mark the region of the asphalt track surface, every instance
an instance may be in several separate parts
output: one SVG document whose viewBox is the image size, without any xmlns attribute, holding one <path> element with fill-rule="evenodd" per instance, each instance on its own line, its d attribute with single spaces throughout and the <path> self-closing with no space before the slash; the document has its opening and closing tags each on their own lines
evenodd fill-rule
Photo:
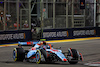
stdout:
<svg viewBox="0 0 100 67">
<path fill-rule="evenodd" d="M 79 61 L 79 63 L 74 65 L 72 65 L 67 62 L 63 62 L 49 63 L 44 63 L 40 64 L 25 62 L 27 61 L 21 62 L 14 62 L 13 57 L 12 59 L 13 48 L 18 47 L 16 46 L 2 47 L 0 47 L 0 67 L 89 67 L 83 64 L 86 64 L 84 63 L 93 62 L 100 62 L 100 39 L 92 39 L 90 40 L 86 40 L 72 41 L 66 42 L 68 41 L 64 42 L 61 42 L 57 43 L 59 42 L 53 43 L 51 43 L 55 46 L 53 47 L 56 48 L 61 47 L 61 50 L 63 50 L 63 52 L 67 51 L 68 48 L 72 48 L 76 49 L 83 54 L 84 60 L 83 62 Z"/>
</svg>

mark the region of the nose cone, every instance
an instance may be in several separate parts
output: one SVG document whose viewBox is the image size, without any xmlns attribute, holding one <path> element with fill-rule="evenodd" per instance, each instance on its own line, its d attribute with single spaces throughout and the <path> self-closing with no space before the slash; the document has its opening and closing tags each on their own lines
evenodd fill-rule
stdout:
<svg viewBox="0 0 100 67">
<path fill-rule="evenodd" d="M 65 58 L 62 60 L 65 62 L 68 60 Z"/>
</svg>

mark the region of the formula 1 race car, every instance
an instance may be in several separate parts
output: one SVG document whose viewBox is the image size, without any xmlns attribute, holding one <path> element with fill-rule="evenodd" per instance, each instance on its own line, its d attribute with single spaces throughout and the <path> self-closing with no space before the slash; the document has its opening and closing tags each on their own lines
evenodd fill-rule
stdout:
<svg viewBox="0 0 100 67">
<path fill-rule="evenodd" d="M 63 53 L 62 50 L 58 49 L 54 49 L 53 46 L 54 45 L 49 44 L 44 41 L 40 41 L 38 42 L 19 42 L 18 44 L 18 48 L 14 48 L 13 53 L 13 57 L 14 61 L 21 61 L 25 60 L 29 62 L 36 62 L 38 64 L 42 62 L 57 62 L 58 61 L 67 62 L 67 61 L 71 64 L 77 64 L 79 60 L 83 61 L 83 58 L 81 53 L 80 53 L 75 49 L 68 48 L 68 51 L 67 51 Z M 23 49 L 22 46 L 31 46 L 33 47 L 27 50 Z"/>
</svg>

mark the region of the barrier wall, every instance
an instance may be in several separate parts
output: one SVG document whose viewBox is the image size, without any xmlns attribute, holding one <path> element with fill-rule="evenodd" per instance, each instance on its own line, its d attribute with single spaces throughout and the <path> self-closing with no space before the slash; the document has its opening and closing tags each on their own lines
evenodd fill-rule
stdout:
<svg viewBox="0 0 100 67">
<path fill-rule="evenodd" d="M 100 36 L 100 28 L 98 27 L 89 27 L 87 28 L 72 28 L 58 29 L 44 29 L 43 32 L 41 40 L 42 39 L 51 40 L 66 39 L 78 38 L 91 37 L 95 37 Z M 0 34 L 0 44 L 7 43 L 12 43 L 20 41 L 27 41 L 32 40 L 32 35 L 31 30 L 17 30 L 15 31 L 1 31 Z"/>
<path fill-rule="evenodd" d="M 21 41 L 27 41 L 32 39 L 31 30 L 18 30 L 14 31 L 1 31 L 0 34 L 0 44 L 5 43 L 11 43 Z"/>
<path fill-rule="evenodd" d="M 88 27 L 84 28 L 71 28 L 67 29 L 69 28 L 63 29 L 44 29 L 43 32 L 43 39 L 50 40 L 59 39 L 63 39 L 76 38 L 90 37 L 100 36 L 100 28 L 98 27 Z"/>
</svg>

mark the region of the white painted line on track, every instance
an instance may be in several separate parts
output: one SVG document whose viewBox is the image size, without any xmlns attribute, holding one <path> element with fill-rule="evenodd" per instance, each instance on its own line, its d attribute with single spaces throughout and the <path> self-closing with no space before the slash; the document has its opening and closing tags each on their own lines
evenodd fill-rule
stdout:
<svg viewBox="0 0 100 67">
<path fill-rule="evenodd" d="M 100 67 L 100 62 L 93 62 L 89 63 L 85 63 L 84 65 L 92 67 Z"/>
</svg>

